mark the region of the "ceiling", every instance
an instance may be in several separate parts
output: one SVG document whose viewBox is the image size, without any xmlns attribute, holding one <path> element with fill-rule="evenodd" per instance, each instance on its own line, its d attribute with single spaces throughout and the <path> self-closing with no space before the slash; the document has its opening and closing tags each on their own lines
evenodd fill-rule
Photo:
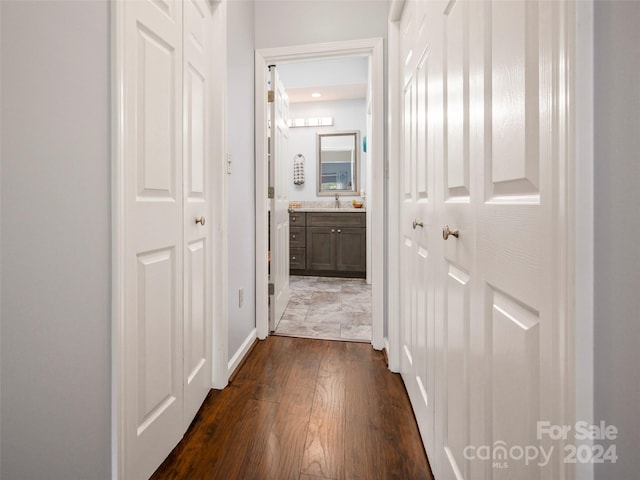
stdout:
<svg viewBox="0 0 640 480">
<path fill-rule="evenodd" d="M 318 102 L 354 99 L 365 99 L 367 92 L 367 83 L 358 83 L 360 84 L 336 85 L 321 86 L 313 87 L 287 88 L 287 93 L 289 97 L 289 103 Z M 321 96 L 317 98 L 312 97 L 312 93 L 321 93 Z"/>
</svg>

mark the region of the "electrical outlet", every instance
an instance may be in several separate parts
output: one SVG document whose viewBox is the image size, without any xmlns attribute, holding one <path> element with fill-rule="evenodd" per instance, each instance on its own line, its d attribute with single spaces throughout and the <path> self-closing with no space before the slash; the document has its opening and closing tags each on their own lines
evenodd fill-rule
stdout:
<svg viewBox="0 0 640 480">
<path fill-rule="evenodd" d="M 244 289 L 242 288 L 240 288 L 238 292 L 238 300 L 239 308 L 242 308 L 244 301 Z"/>
</svg>

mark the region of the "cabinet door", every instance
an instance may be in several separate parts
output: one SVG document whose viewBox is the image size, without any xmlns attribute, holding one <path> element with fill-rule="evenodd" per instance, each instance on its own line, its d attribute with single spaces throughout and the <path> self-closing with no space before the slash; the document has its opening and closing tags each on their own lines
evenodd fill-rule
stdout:
<svg viewBox="0 0 640 480">
<path fill-rule="evenodd" d="M 337 228 L 335 233 L 336 239 L 336 271 L 362 272 L 366 271 L 366 229 L 362 228 Z"/>
<path fill-rule="evenodd" d="M 336 232 L 337 228 L 333 227 L 307 227 L 306 238 L 306 266 L 308 270 L 332 271 L 336 269 L 336 265 L 335 261 L 336 257 Z"/>
</svg>

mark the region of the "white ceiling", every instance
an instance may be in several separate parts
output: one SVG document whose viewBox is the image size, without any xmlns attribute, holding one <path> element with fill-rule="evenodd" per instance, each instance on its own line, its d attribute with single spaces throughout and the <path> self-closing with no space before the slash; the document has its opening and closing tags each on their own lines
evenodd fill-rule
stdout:
<svg viewBox="0 0 640 480">
<path fill-rule="evenodd" d="M 289 103 L 316 102 L 351 99 L 366 99 L 368 76 L 368 58 L 360 56 L 318 60 L 312 60 L 281 64 L 277 66 L 277 70 L 289 96 Z M 310 97 L 313 92 L 318 92 L 323 95 L 318 98 Z"/>
<path fill-rule="evenodd" d="M 362 84 L 335 85 L 312 87 L 288 88 L 287 93 L 289 97 L 289 103 L 296 103 L 340 100 L 355 99 L 365 99 L 367 91 L 367 83 L 360 83 Z M 321 97 L 317 98 L 312 97 L 312 93 L 321 93 Z"/>
</svg>

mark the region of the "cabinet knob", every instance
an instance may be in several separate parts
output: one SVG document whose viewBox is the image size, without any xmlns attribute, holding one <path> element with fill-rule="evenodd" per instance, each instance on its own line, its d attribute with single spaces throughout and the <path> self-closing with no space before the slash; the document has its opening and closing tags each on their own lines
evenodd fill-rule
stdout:
<svg viewBox="0 0 640 480">
<path fill-rule="evenodd" d="M 294 257 L 293 255 L 292 260 L 294 260 L 295 262 L 296 258 L 295 255 Z"/>
<path fill-rule="evenodd" d="M 292 222 L 296 222 L 297 217 L 293 216 L 295 217 L 291 217 Z"/>
<path fill-rule="evenodd" d="M 339 228 L 337 232 L 340 233 L 341 233 L 341 231 Z"/>
<path fill-rule="evenodd" d="M 205 225 L 205 218 L 201 216 L 195 219 L 195 224 L 198 224 Z"/>
<path fill-rule="evenodd" d="M 292 238 L 295 239 L 296 237 L 295 233 L 294 235 L 293 233 Z"/>
<path fill-rule="evenodd" d="M 332 228 L 331 233 L 335 233 L 335 229 L 333 229 Z"/>
</svg>

